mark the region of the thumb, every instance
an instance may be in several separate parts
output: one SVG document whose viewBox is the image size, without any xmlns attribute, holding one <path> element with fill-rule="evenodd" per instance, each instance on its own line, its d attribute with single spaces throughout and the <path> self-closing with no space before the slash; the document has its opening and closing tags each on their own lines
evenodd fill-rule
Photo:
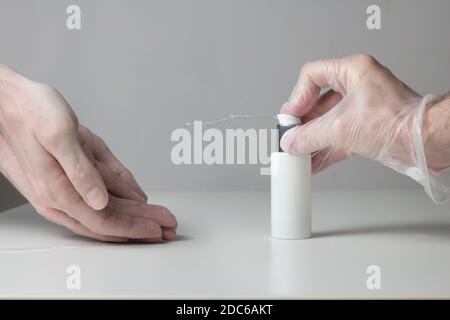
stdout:
<svg viewBox="0 0 450 320">
<path fill-rule="evenodd" d="M 315 152 L 331 146 L 332 136 L 331 130 L 328 130 L 326 125 L 327 121 L 324 121 L 324 117 L 322 116 L 302 125 L 292 128 L 285 132 L 281 139 L 280 144 L 282 150 L 291 154 L 311 154 Z"/>
<path fill-rule="evenodd" d="M 78 144 L 74 143 L 71 148 L 71 152 L 62 153 L 57 155 L 57 159 L 67 175 L 72 184 L 88 205 L 95 210 L 101 210 L 108 204 L 108 196 L 107 189 L 101 176 L 97 169 L 91 161 L 86 155 L 82 147 Z"/>
<path fill-rule="evenodd" d="M 79 194 L 89 206 L 95 210 L 101 210 L 108 204 L 108 194 L 107 189 L 101 176 L 97 169 L 86 154 L 75 132 L 70 132 L 69 134 L 59 135 L 59 138 L 51 140 L 52 143 L 48 143 L 42 144 L 46 149 L 58 162 L 64 171 L 67 177 Z"/>
</svg>

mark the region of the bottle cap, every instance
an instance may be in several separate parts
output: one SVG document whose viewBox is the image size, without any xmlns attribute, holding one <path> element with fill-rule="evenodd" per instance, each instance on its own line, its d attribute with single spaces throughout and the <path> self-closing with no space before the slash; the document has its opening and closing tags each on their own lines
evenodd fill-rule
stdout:
<svg viewBox="0 0 450 320">
<path fill-rule="evenodd" d="M 277 116 L 279 123 L 280 126 L 290 126 L 297 125 L 301 124 L 301 119 L 297 117 L 291 115 L 285 114 L 278 114 Z"/>
</svg>

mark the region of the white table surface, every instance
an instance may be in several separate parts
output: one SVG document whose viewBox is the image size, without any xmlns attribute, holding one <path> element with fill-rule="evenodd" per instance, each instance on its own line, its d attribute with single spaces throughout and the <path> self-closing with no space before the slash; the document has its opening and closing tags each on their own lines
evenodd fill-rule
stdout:
<svg viewBox="0 0 450 320">
<path fill-rule="evenodd" d="M 150 193 L 151 200 L 169 206 L 178 217 L 179 227 L 177 241 L 161 244 L 108 244 L 83 239 L 60 227 L 44 220 L 28 204 L 0 213 L 0 297 L 43 297 L 86 298 L 95 297 L 138 298 L 346 298 L 450 297 L 450 205 L 439 206 L 434 204 L 420 190 L 398 191 L 373 191 L 315 191 L 313 199 L 313 237 L 306 240 L 270 240 L 270 198 L 267 192 L 206 192 Z M 368 290 L 366 284 L 366 268 L 370 265 L 379 265 L 381 272 L 381 290 Z M 75 264 L 81 268 L 81 290 L 69 290 L 66 285 L 67 277 L 66 268 Z"/>
</svg>

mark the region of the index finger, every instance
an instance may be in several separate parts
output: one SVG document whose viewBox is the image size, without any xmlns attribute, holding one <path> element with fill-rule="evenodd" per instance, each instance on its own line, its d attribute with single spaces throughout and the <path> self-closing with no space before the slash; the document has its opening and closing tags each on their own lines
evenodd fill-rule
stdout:
<svg viewBox="0 0 450 320">
<path fill-rule="evenodd" d="M 294 88 L 288 102 L 282 107 L 281 112 L 291 114 L 298 117 L 301 117 L 310 111 L 320 97 L 321 89 L 326 88 L 330 88 L 342 95 L 346 94 L 348 87 L 348 68 L 352 63 L 354 57 L 347 57 L 340 59 L 327 59 L 306 63 L 302 68 L 297 84 Z"/>
</svg>

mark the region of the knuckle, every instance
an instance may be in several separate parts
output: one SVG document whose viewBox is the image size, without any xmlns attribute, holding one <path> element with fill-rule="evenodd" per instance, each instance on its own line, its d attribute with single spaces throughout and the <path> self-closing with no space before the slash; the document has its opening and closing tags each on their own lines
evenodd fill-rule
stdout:
<svg viewBox="0 0 450 320">
<path fill-rule="evenodd" d="M 78 163 L 73 169 L 73 170 L 70 175 L 70 180 L 76 182 L 74 183 L 78 183 L 85 180 L 90 176 L 90 170 L 83 164 Z"/>
<path fill-rule="evenodd" d="M 336 134 L 342 131 L 344 128 L 345 127 L 344 122 L 341 117 L 337 117 L 334 119 L 333 120 L 331 124 L 331 127 L 333 134 Z"/>
<path fill-rule="evenodd" d="M 57 89 L 45 83 L 39 82 L 34 82 L 34 86 L 40 94 L 46 97 L 52 97 L 60 95 L 60 94 Z"/>
<path fill-rule="evenodd" d="M 339 144 L 343 143 L 343 138 L 347 129 L 347 124 L 342 118 L 338 117 L 331 122 L 331 130 L 332 134 L 331 135 L 333 144 L 339 145 Z"/>
<path fill-rule="evenodd" d="M 95 136 L 95 140 L 96 148 L 101 152 L 99 153 L 104 153 L 109 151 L 109 149 L 106 143 L 103 139 L 98 136 Z"/>
<path fill-rule="evenodd" d="M 356 55 L 353 57 L 354 61 L 355 61 L 362 66 L 367 67 L 374 67 L 378 65 L 378 61 L 371 55 L 365 54 L 358 54 L 360 55 Z"/>
<path fill-rule="evenodd" d="M 78 119 L 73 111 L 67 102 L 59 91 L 55 88 L 45 83 L 35 82 L 34 85 L 39 93 L 40 96 L 44 97 L 44 99 L 48 101 L 55 106 L 57 110 L 60 115 L 55 119 L 55 123 L 51 126 L 55 129 L 59 128 L 59 126 L 65 127 L 76 128 L 79 126 Z"/>
<path fill-rule="evenodd" d="M 47 125 L 42 133 L 42 138 L 47 142 L 53 145 L 58 145 L 58 144 L 62 138 L 72 135 L 76 133 L 76 124 L 71 117 L 65 117 Z"/>
<path fill-rule="evenodd" d="M 314 63 L 315 62 L 306 62 L 301 68 L 300 73 L 300 77 L 304 77 L 311 69 Z"/>
<path fill-rule="evenodd" d="M 118 171 L 117 170 L 119 176 L 125 179 L 128 179 L 132 177 L 133 176 L 130 170 L 126 168 L 119 168 Z"/>
<path fill-rule="evenodd" d="M 159 209 L 162 215 L 166 217 L 168 219 L 168 223 L 173 226 L 177 225 L 177 220 L 175 216 L 167 207 L 159 205 Z"/>
<path fill-rule="evenodd" d="M 157 205 L 157 207 L 160 211 L 163 214 L 168 215 L 172 215 L 171 211 L 166 207 L 161 205 Z"/>
<path fill-rule="evenodd" d="M 53 87 L 45 83 L 40 82 L 36 82 L 36 86 L 43 92 L 50 93 L 54 93 L 58 91 Z"/>
<path fill-rule="evenodd" d="M 55 220 L 52 213 L 52 210 L 48 207 L 37 205 L 33 206 L 35 207 L 36 212 L 47 220 L 53 222 L 55 222 Z"/>
<path fill-rule="evenodd" d="M 122 170 L 122 175 L 129 177 L 133 176 L 132 175 L 132 172 L 128 169 L 126 168 Z"/>
</svg>

